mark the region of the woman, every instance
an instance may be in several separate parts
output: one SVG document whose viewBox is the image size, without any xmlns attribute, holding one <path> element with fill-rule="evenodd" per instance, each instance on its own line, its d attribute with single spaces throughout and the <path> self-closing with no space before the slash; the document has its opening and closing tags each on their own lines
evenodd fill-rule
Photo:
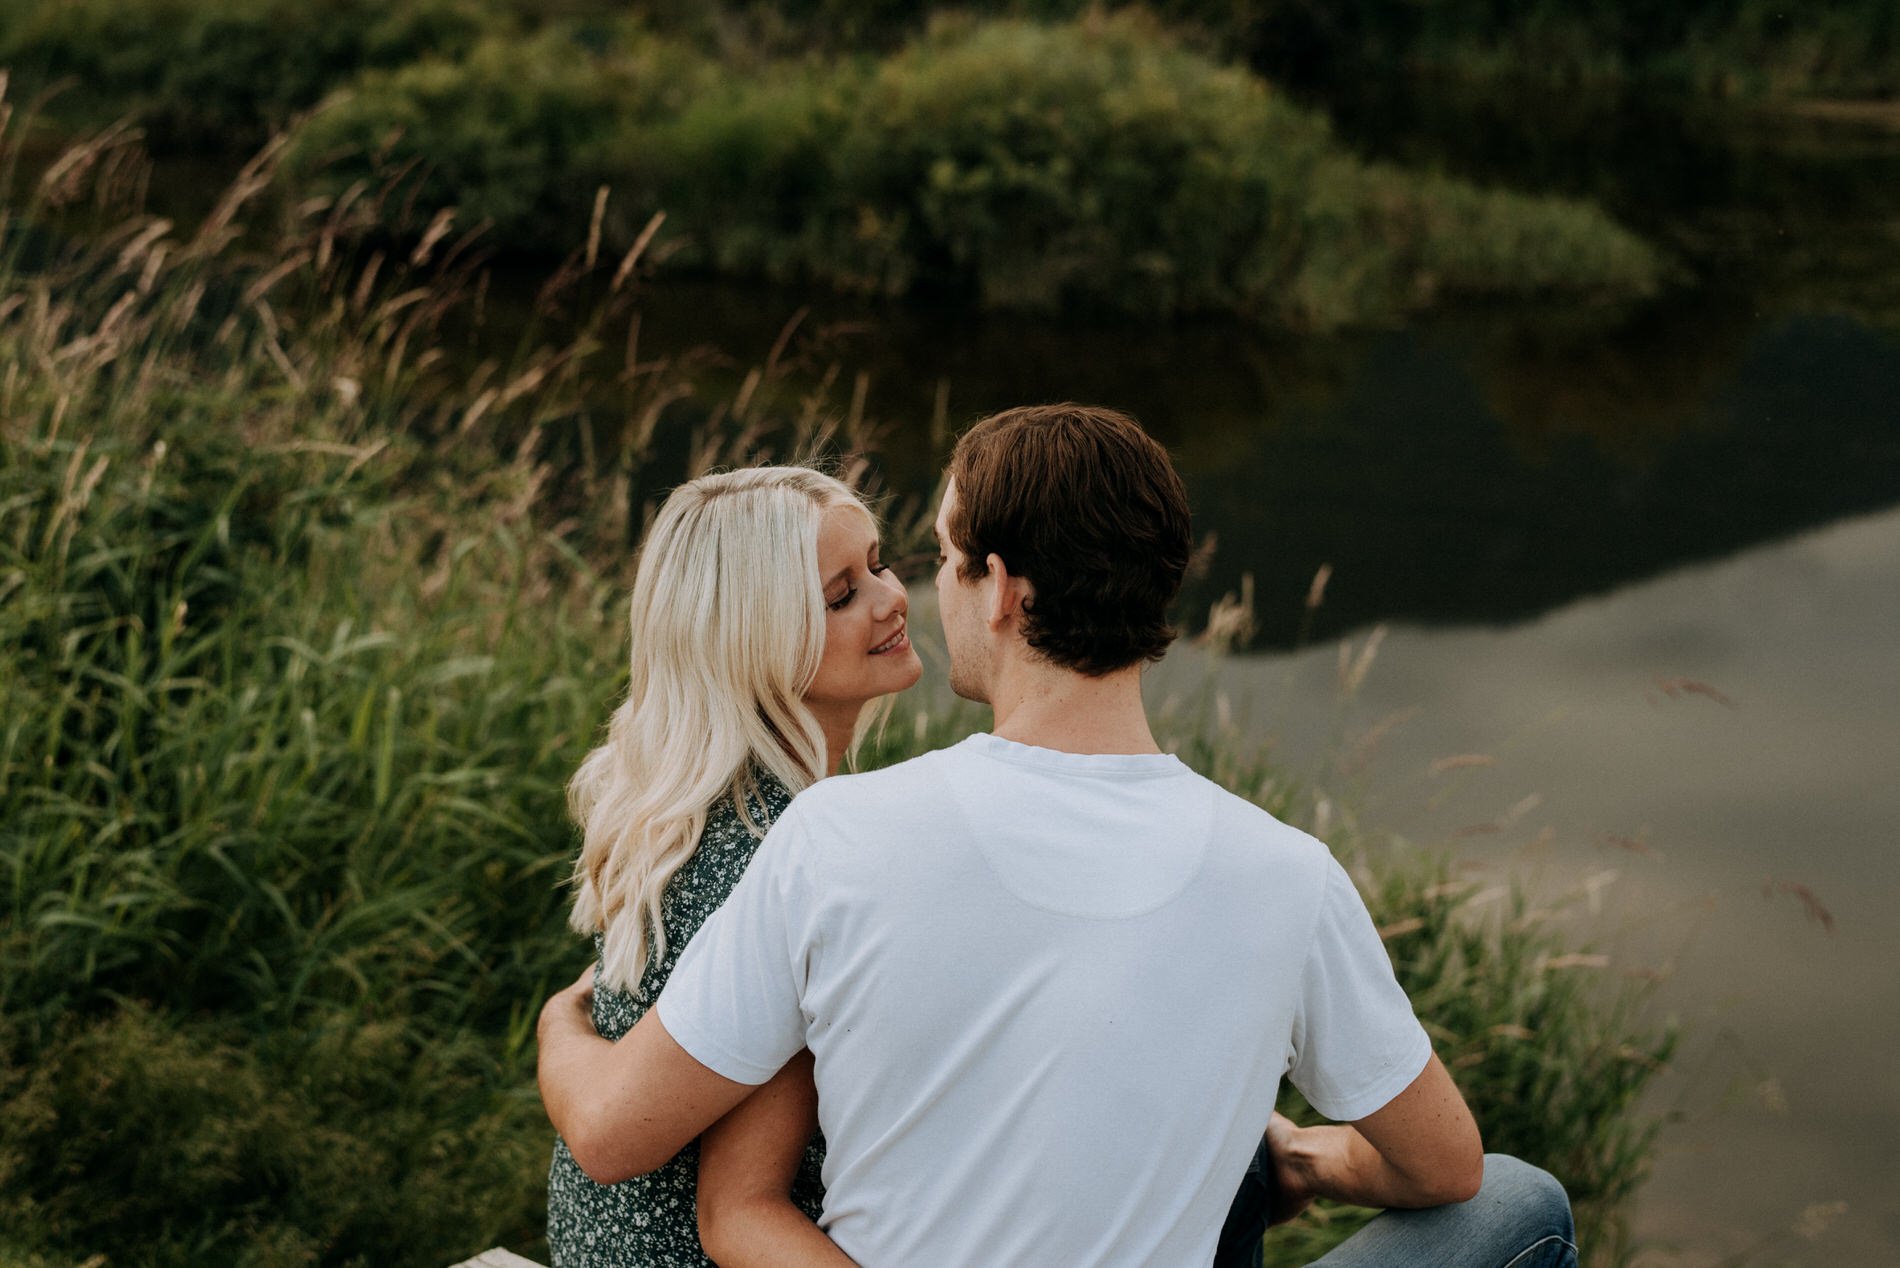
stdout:
<svg viewBox="0 0 1900 1268">
<path fill-rule="evenodd" d="M 657 998 L 684 944 L 732 890 L 771 823 L 798 790 L 840 768 L 875 700 L 915 684 L 922 670 L 907 637 L 905 588 L 881 562 L 875 521 L 845 484 L 808 468 L 763 467 L 705 476 L 677 489 L 662 508 L 641 551 L 631 603 L 632 651 L 628 694 L 611 719 L 607 740 L 586 758 L 570 787 L 570 806 L 583 832 L 571 925 L 595 936 L 600 957 L 593 998 L 594 1025 L 609 1040 L 623 1036 Z M 691 1145 L 658 1171 L 610 1187 L 592 1183 L 557 1139 L 549 1180 L 549 1243 L 555 1268 L 616 1265 L 705 1265 L 694 1204 L 699 1148 Z M 745 1155 L 755 1140 L 778 1185 L 792 1171 L 791 1202 L 759 1218 L 775 1238 L 818 1238 L 822 1144 L 814 1140 L 799 1160 L 783 1156 L 786 1117 L 808 1124 L 814 1103 L 808 1061 L 797 1061 L 708 1136 L 726 1156 Z"/>
</svg>

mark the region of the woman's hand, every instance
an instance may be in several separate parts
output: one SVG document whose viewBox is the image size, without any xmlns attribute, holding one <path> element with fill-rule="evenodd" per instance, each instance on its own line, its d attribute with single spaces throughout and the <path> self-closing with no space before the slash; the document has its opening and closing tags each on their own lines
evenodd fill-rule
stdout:
<svg viewBox="0 0 1900 1268">
<path fill-rule="evenodd" d="M 598 962 L 589 965 L 574 982 L 549 996 L 540 1012 L 537 1028 L 537 1037 L 542 1046 L 546 1046 L 551 1033 L 572 1033 L 576 1028 L 575 1023 L 577 1019 L 584 1024 L 588 1033 L 593 1034 L 592 1002 Z"/>
<path fill-rule="evenodd" d="M 574 982 L 556 994 L 553 998 L 569 1000 L 592 1020 L 592 1005 L 595 985 L 600 965 L 597 961 L 588 965 Z"/>
</svg>

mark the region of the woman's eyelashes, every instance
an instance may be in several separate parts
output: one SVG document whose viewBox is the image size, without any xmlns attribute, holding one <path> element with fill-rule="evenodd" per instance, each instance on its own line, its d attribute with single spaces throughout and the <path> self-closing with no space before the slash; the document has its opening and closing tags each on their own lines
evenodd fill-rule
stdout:
<svg viewBox="0 0 1900 1268">
<path fill-rule="evenodd" d="M 848 586 L 838 598 L 827 601 L 826 606 L 832 612 L 840 611 L 847 607 L 858 593 L 858 587 Z M 887 564 L 881 562 L 868 565 L 867 570 L 871 575 L 894 574 L 893 569 Z"/>
</svg>

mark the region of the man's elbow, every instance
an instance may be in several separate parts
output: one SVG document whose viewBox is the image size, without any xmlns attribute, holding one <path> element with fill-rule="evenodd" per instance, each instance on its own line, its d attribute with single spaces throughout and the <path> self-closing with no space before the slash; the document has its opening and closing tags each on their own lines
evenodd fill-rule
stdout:
<svg viewBox="0 0 1900 1268">
<path fill-rule="evenodd" d="M 1435 1169 L 1427 1185 L 1427 1204 L 1435 1206 L 1462 1203 L 1476 1197 L 1483 1185 L 1484 1173 L 1484 1159 L 1481 1145 L 1475 1138 L 1467 1149 L 1460 1149 L 1457 1156 Z"/>
<path fill-rule="evenodd" d="M 1476 1197 L 1482 1187 L 1484 1174 L 1483 1159 L 1480 1153 L 1472 1163 L 1458 1167 L 1445 1178 L 1443 1190 L 1435 1204 L 1452 1204 L 1466 1202 Z"/>
<path fill-rule="evenodd" d="M 1396 1195 L 1393 1204 L 1418 1209 L 1461 1203 L 1473 1199 L 1482 1187 L 1484 1175 L 1484 1158 L 1482 1145 L 1474 1130 L 1468 1139 L 1444 1142 L 1443 1146 L 1428 1156 L 1416 1158 L 1402 1168 L 1401 1196 Z"/>
</svg>

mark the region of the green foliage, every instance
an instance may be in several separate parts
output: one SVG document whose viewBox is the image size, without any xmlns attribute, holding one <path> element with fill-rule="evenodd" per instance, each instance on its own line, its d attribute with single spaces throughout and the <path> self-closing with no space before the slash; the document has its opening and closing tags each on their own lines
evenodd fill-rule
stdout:
<svg viewBox="0 0 1900 1268">
<path fill-rule="evenodd" d="M 471 1034 L 427 1043 L 408 1025 L 340 1023 L 300 1034 L 250 1035 L 229 1020 L 180 1019 L 134 1003 L 95 1021 L 68 1021 L 33 1043 L 9 1023 L 0 1039 L 0 1225 L 32 1230 L 46 1247 L 123 1247 L 113 1258 L 146 1263 L 346 1264 L 433 1263 L 449 1248 L 531 1240 L 544 1217 L 545 1121 L 531 1087 L 504 1076 L 490 1047 Z"/>
<path fill-rule="evenodd" d="M 248 270 L 184 265 L 141 306 L 123 271 L 88 288 L 77 272 L 54 294 L 44 276 L 27 284 L 40 306 L 0 327 L 0 354 L 17 367 L 63 324 L 118 314 L 76 344 L 69 375 L 15 375 L 12 434 L 0 455 L 0 572 L 11 595 L 0 618 L 10 722 L 0 741 L 0 792 L 9 804 L 0 844 L 10 874 L 0 1004 L 9 1010 L 89 1008 L 118 995 L 179 1001 L 288 1025 L 317 1003 L 453 1019 L 508 1008 L 542 982 L 522 942 L 558 926 L 563 784 L 572 757 L 546 737 L 584 735 L 599 710 L 603 679 L 596 645 L 539 633 L 548 545 L 492 505 L 478 531 L 446 540 L 443 504 L 409 479 L 425 457 L 393 427 L 389 404 L 420 384 L 370 346 L 337 347 L 309 326 L 293 362 L 263 305 L 219 319 L 209 351 L 175 337 L 214 279 L 234 287 Z M 504 467 L 473 471 L 450 456 L 427 465 L 496 502 L 528 474 Z M 537 631 L 536 675 L 511 676 L 493 643 Z M 469 908 L 462 891 L 490 885 L 521 896 L 512 913 Z M 380 401 L 354 379 L 373 358 L 390 393 Z M 377 317 L 344 313 L 356 340 Z M 118 309 L 92 307 L 125 290 Z"/>
<path fill-rule="evenodd" d="M 1635 83 L 1723 96 L 1891 95 L 1900 91 L 1900 11 L 1885 0 L 1819 0 L 1796 11 L 1775 0 L 1692 0 L 1663 6 L 1641 0 L 1541 0 L 1502 7 L 1488 0 L 1447 0 L 1427 5 L 1389 0 L 1243 0 L 1152 0 L 1143 9 L 1195 47 L 1277 78 L 1346 90 L 1355 77 L 1410 70 L 1482 81 Z M 611 0 L 413 0 L 395 7 L 356 0 L 0 0 L 0 61 L 35 86 L 68 77 L 65 111 L 96 123 L 130 110 L 163 143 L 220 149 L 251 144 L 359 73 L 431 60 L 458 60 L 485 36 L 510 41 L 551 25 L 580 30 L 591 42 L 603 39 L 629 11 Z M 967 0 L 919 5 L 887 0 L 727 0 L 723 3 L 652 0 L 637 10 L 652 27 L 743 74 L 774 58 L 890 53 L 917 38 L 944 13 L 1062 24 L 1098 11 L 1094 0 Z"/>
<path fill-rule="evenodd" d="M 1199 45 L 1278 77 L 1344 88 L 1357 75 L 1411 70 L 1484 79 L 1504 78 L 1563 84 L 1587 80 L 1665 86 L 1724 96 L 1879 95 L 1900 91 L 1900 12 L 1884 0 L 1819 0 L 1796 9 L 1773 0 L 1688 0 L 1661 6 L 1644 0 L 1532 0 L 1502 6 L 1493 0 L 1331 0 L 1150 0 L 1142 7 Z M 737 27 L 751 43 L 774 49 L 892 48 L 915 36 L 934 14 L 950 11 L 1048 21 L 1067 21 L 1101 7 L 1090 0 L 968 0 L 919 6 L 884 0 L 729 0 L 716 6 L 659 3 L 654 9 L 666 26 L 710 39 Z"/>
<path fill-rule="evenodd" d="M 836 186 L 858 210 L 859 240 L 872 251 L 915 262 L 939 283 L 968 285 L 990 306 L 1049 309 L 1067 306 L 1149 312 L 1260 307 L 1288 265 L 1274 228 L 1298 202 L 1329 142 L 1324 122 L 1291 106 L 1254 77 L 1176 48 L 1150 23 L 1121 20 L 1057 28 L 1003 22 L 944 30 L 883 64 L 840 149 Z"/>
<path fill-rule="evenodd" d="M 1316 169 L 1285 254 L 1298 262 L 1288 278 L 1283 302 L 1307 324 L 1324 327 L 1352 324 L 1370 314 L 1385 317 L 1426 307 L 1445 294 L 1473 297 L 1567 296 L 1585 301 L 1652 295 L 1670 271 L 1651 246 L 1584 203 L 1486 190 L 1453 178 L 1412 173 L 1386 165 L 1333 160 Z"/>
<path fill-rule="evenodd" d="M 469 304 L 464 274 L 390 262 L 366 246 L 369 204 L 309 205 L 266 233 L 274 251 L 239 250 L 255 171 L 190 239 L 141 216 L 91 242 L 41 246 L 27 271 L 18 219 L 0 242 L 6 421 L 0 460 L 0 918 L 0 1218 L 22 1262 L 104 1252 L 132 1264 L 428 1262 L 538 1235 L 548 1136 L 527 1074 L 533 1004 L 585 954 L 564 924 L 562 878 L 571 848 L 561 791 L 614 688 L 618 597 L 558 538 L 542 529 L 540 428 L 585 414 L 570 390 L 591 349 L 523 349 L 512 365 L 440 372 L 442 321 Z M 430 443 L 451 408 L 457 431 Z M 96 146 L 72 170 L 101 166 Z"/>
<path fill-rule="evenodd" d="M 329 153 L 380 155 L 383 170 L 416 168 L 418 204 L 494 221 L 503 242 L 535 245 L 578 232 L 597 187 L 614 191 L 604 229 L 610 245 L 624 249 L 660 211 L 684 227 L 666 240 L 682 262 L 718 271 L 898 296 L 920 290 L 967 295 L 985 307 L 1155 316 L 1235 311 L 1269 324 L 1326 326 L 1384 321 L 1450 293 L 1631 297 L 1654 292 L 1663 272 L 1657 253 L 1594 209 L 1365 166 L 1335 144 L 1323 119 L 1294 106 L 1256 77 L 1176 46 L 1152 21 L 1126 16 L 1059 26 L 954 22 L 880 63 L 773 64 L 743 79 L 726 78 L 685 49 L 627 27 L 591 59 L 558 32 L 526 44 L 484 45 L 469 59 L 365 77 L 349 101 L 309 122 L 296 141 L 302 171 Z M 363 175 L 363 163 L 351 158 L 327 178 L 333 186 Z"/>
<path fill-rule="evenodd" d="M 1566 0 L 1536 0 L 1501 11 L 1485 0 L 1458 0 L 1421 7 L 1362 0 L 1349 11 L 1377 33 L 1387 54 L 1433 71 L 1560 82 L 1647 82 L 1725 96 L 1876 95 L 1900 90 L 1900 12 L 1882 0 L 1827 0 L 1795 9 L 1769 0 L 1694 0 L 1666 5 L 1621 0 L 1585 5 Z"/>
<path fill-rule="evenodd" d="M 863 109 L 864 68 L 848 61 L 831 66 L 773 64 L 746 78 L 720 76 L 675 115 L 619 132 L 602 148 L 601 180 L 625 195 L 627 206 L 613 222 L 622 234 L 639 230 L 651 212 L 664 211 L 679 228 L 666 238 L 678 262 L 729 274 L 788 280 L 817 277 L 847 289 L 902 291 L 883 284 L 886 272 L 904 267 L 902 257 L 880 253 L 875 243 L 859 248 L 858 225 L 844 226 L 851 191 L 840 187 L 835 158 L 853 120 Z"/>
<path fill-rule="evenodd" d="M 0 0 L 9 11 L 0 23 L 0 64 L 43 84 L 70 78 L 69 103 L 86 117 L 132 112 L 158 139 L 177 144 L 225 147 L 255 144 L 294 112 L 312 106 L 331 88 L 367 68 L 400 66 L 429 55 L 454 56 L 469 48 L 477 34 L 500 20 L 486 0 L 423 0 L 391 6 L 364 0 L 65 0 L 53 4 Z"/>
<path fill-rule="evenodd" d="M 314 117 L 298 134 L 294 162 L 306 170 L 322 166 L 333 185 L 414 162 L 418 175 L 409 192 L 423 208 L 457 207 L 466 221 L 487 221 L 496 227 L 494 243 L 517 250 L 564 250 L 584 231 L 597 184 L 609 177 L 600 151 L 615 137 L 640 134 L 656 119 L 675 117 L 711 87 L 712 67 L 683 46 L 658 40 L 627 24 L 601 30 L 555 29 L 528 39 L 503 38 L 482 42 L 463 60 L 431 60 L 362 77 L 339 105 Z"/>
</svg>

